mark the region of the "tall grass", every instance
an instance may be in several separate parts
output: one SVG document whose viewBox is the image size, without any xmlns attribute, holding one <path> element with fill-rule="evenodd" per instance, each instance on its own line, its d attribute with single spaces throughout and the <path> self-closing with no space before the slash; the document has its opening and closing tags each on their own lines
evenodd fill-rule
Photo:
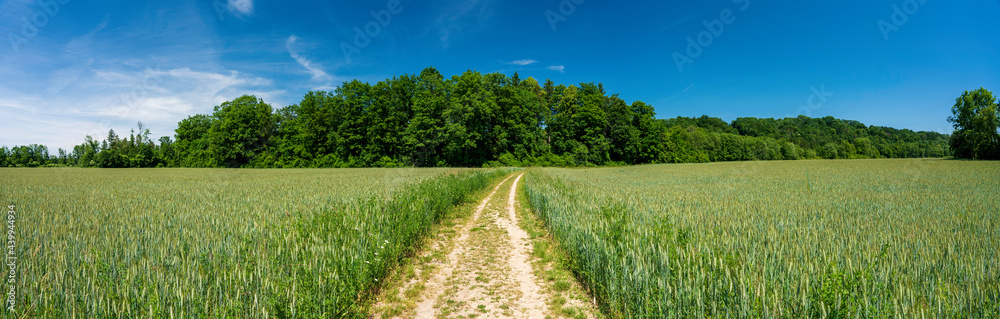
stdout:
<svg viewBox="0 0 1000 319">
<path fill-rule="evenodd" d="M 297 318 L 361 316 L 359 304 L 378 285 L 377 281 L 404 255 L 443 211 L 473 191 L 487 186 L 501 171 L 437 169 L 271 170 L 205 170 L 183 169 L 142 170 L 50 169 L 0 169 L 0 202 L 17 205 L 17 313 L 2 311 L 4 316 L 62 318 L 171 317 Z"/>
<path fill-rule="evenodd" d="M 857 160 L 851 161 L 756 162 L 585 169 L 542 169 L 529 172 L 524 189 L 532 207 L 571 256 L 573 269 L 596 294 L 603 311 L 615 318 L 773 317 L 864 318 L 927 317 L 1000 317 L 1000 228 L 1000 163 L 929 160 Z"/>
</svg>

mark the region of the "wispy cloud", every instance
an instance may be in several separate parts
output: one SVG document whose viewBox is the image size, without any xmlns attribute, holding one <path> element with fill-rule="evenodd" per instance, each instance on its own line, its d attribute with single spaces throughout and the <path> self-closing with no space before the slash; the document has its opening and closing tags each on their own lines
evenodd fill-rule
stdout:
<svg viewBox="0 0 1000 319">
<path fill-rule="evenodd" d="M 441 6 L 442 10 L 441 14 L 434 20 L 429 30 L 435 30 L 439 35 L 442 47 L 446 49 L 450 47 L 451 42 L 456 38 L 460 40 L 465 37 L 467 33 L 478 31 L 489 25 L 493 12 L 494 0 L 472 0 L 470 1 L 456 1 L 457 5 L 447 6 Z"/>
<path fill-rule="evenodd" d="M 674 94 L 662 100 L 662 102 L 664 102 L 672 100 L 686 93 L 695 87 L 695 84 L 691 84 L 685 88 L 680 92 Z"/>
<path fill-rule="evenodd" d="M 530 59 L 521 59 L 523 60 L 518 60 L 510 62 L 510 64 L 518 65 L 520 66 L 524 66 L 532 64 L 539 62 L 538 61 Z"/>
<path fill-rule="evenodd" d="M 52 73 L 51 81 L 52 85 L 47 88 L 47 92 L 50 96 L 58 94 L 62 90 L 76 81 L 86 72 L 90 71 L 91 67 L 94 63 L 93 52 L 93 39 L 98 33 L 106 28 L 109 21 L 110 15 L 106 15 L 102 22 L 95 27 L 92 31 L 67 43 L 64 48 L 65 57 L 75 62 L 64 68 L 56 70 Z"/>
<path fill-rule="evenodd" d="M 565 66 L 561 65 L 557 65 L 555 66 L 549 66 L 548 69 L 553 71 L 557 71 L 561 73 L 565 73 Z"/>
<path fill-rule="evenodd" d="M 298 40 L 298 36 L 293 35 L 288 38 L 286 44 L 286 48 L 292 58 L 299 64 L 306 69 L 307 69 L 310 74 L 312 74 L 312 80 L 327 80 L 331 77 L 323 70 L 313 62 L 306 58 L 298 54 L 293 48 L 294 43 Z"/>
<path fill-rule="evenodd" d="M 253 13 L 253 0 L 228 0 L 228 6 L 233 10 L 243 15 L 247 15 Z"/>
</svg>

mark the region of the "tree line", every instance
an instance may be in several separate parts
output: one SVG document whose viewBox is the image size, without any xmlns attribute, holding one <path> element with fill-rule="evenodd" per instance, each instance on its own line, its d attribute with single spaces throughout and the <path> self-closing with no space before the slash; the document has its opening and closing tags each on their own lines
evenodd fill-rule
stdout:
<svg viewBox="0 0 1000 319">
<path fill-rule="evenodd" d="M 581 166 L 726 161 L 861 158 L 952 157 L 955 143 L 949 135 L 865 125 L 856 121 L 804 117 L 777 119 L 740 118 L 730 123 L 712 117 L 657 119 L 652 106 L 640 101 L 627 103 L 616 95 L 606 93 L 602 84 L 557 85 L 550 80 L 540 83 L 533 78 L 469 71 L 447 79 L 432 67 L 414 75 L 402 75 L 373 84 L 352 80 L 330 92 L 310 91 L 299 103 L 277 109 L 255 96 L 243 96 L 214 107 L 213 113 L 193 115 L 180 121 L 173 137 L 164 136 L 154 142 L 140 122 L 128 136 L 119 137 L 112 129 L 100 143 L 90 136 L 70 151 L 59 150 L 59 156 L 49 155 L 46 147 L 37 145 L 0 149 L 0 166 L 159 167 L 235 167 L 260 168 L 445 166 L 458 167 L 504 166 Z"/>
</svg>

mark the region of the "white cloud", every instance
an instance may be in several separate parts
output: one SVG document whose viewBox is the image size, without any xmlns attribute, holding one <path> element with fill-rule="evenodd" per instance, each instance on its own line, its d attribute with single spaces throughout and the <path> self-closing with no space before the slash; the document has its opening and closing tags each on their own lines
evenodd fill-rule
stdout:
<svg viewBox="0 0 1000 319">
<path fill-rule="evenodd" d="M 288 39 L 286 43 L 286 48 L 292 58 L 299 64 L 306 69 L 307 69 L 310 74 L 312 74 L 312 80 L 327 80 L 331 77 L 318 66 L 314 63 L 306 58 L 301 56 L 294 50 L 292 46 L 298 39 L 295 35 L 291 35 Z"/>
<path fill-rule="evenodd" d="M 510 62 L 510 64 L 512 64 L 522 66 L 531 65 L 529 64 L 537 63 L 538 61 L 530 59 L 521 59 L 523 60 L 518 60 Z"/>
<path fill-rule="evenodd" d="M 561 73 L 565 73 L 564 71 L 566 66 L 560 65 L 557 66 L 549 66 L 548 69 L 550 70 L 557 71 Z"/>
<path fill-rule="evenodd" d="M 271 80 L 247 75 L 234 71 L 216 72 L 186 68 L 162 69 L 154 66 L 143 70 L 93 70 L 54 95 L 37 92 L 29 93 L 0 88 L 0 118 L 10 119 L 10 125 L 0 125 L 0 145 L 12 146 L 38 143 L 49 146 L 52 153 L 59 148 L 69 149 L 82 142 L 86 134 L 100 140 L 113 128 L 120 135 L 126 134 L 140 121 L 151 130 L 151 137 L 172 136 L 178 121 L 195 114 L 210 114 L 215 106 L 244 94 L 251 94 L 263 99 L 275 108 L 284 106 L 278 99 L 285 95 L 284 91 L 269 89 L 273 84 Z"/>
<path fill-rule="evenodd" d="M 253 0 L 228 0 L 228 6 L 231 10 L 235 10 L 241 14 L 246 15 L 253 13 Z"/>
</svg>

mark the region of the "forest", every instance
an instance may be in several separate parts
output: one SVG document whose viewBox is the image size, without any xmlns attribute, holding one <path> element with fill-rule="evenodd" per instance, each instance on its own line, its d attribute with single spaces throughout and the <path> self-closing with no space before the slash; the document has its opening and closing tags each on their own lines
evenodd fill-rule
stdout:
<svg viewBox="0 0 1000 319">
<path fill-rule="evenodd" d="M 629 104 L 616 94 L 608 94 L 601 83 L 560 84 L 498 73 L 483 74 L 472 70 L 447 79 L 433 67 L 414 75 L 402 75 L 373 84 L 353 80 L 344 83 L 331 92 L 308 91 L 299 103 L 276 109 L 258 97 L 243 96 L 214 107 L 213 113 L 192 115 L 180 121 L 174 136 L 163 136 L 154 141 L 141 122 L 127 135 L 119 136 L 113 129 L 100 141 L 89 135 L 71 150 L 60 149 L 53 155 L 44 144 L 0 148 L 0 167 L 66 166 L 120 168 L 149 167 L 299 168 L 380 167 L 592 166 L 766 160 L 947 157 L 953 155 L 950 135 L 866 125 L 857 121 L 825 118 L 738 118 L 730 123 L 713 117 L 658 119 L 653 107 L 639 100 Z"/>
</svg>

